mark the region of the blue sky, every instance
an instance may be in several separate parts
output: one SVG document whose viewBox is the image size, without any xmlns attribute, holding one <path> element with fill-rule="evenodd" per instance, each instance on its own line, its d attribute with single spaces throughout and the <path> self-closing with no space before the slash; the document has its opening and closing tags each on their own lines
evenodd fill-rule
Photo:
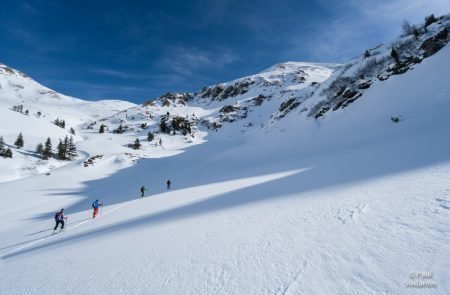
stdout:
<svg viewBox="0 0 450 295">
<path fill-rule="evenodd" d="M 263 0 L 253 1 L 238 0 L 120 1 L 62 1 L 56 0 L 16 1 L 0 0 L 0 61 L 29 75 L 42 84 L 65 94 L 85 99 L 121 98 L 140 103 L 169 91 L 196 91 L 206 86 L 256 73 L 277 63 L 287 61 L 343 62 L 380 43 L 389 41 L 400 33 L 401 24 L 405 18 L 412 22 L 420 22 L 427 14 L 439 15 L 450 12 L 448 0 L 384 0 L 372 1 L 356 0 L 326 1 Z"/>
</svg>

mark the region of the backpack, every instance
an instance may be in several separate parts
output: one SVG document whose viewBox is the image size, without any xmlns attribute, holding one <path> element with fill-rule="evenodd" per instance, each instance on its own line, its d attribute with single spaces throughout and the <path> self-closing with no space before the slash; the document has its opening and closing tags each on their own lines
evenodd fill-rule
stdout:
<svg viewBox="0 0 450 295">
<path fill-rule="evenodd" d="M 95 200 L 92 204 L 93 209 L 94 208 L 98 207 L 98 202 L 96 201 Z"/>
<path fill-rule="evenodd" d="M 61 217 L 61 213 L 59 212 L 58 211 L 55 215 L 54 219 L 58 221 L 59 220 L 61 219 L 60 215 Z"/>
</svg>

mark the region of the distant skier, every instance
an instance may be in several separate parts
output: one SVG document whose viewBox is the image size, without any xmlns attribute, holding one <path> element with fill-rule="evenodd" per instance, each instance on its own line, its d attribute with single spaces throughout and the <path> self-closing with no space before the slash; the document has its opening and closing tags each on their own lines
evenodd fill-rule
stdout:
<svg viewBox="0 0 450 295">
<path fill-rule="evenodd" d="M 97 216 L 99 209 L 100 206 L 103 206 L 103 203 L 100 203 L 98 199 L 97 199 L 92 203 L 93 211 L 93 218 L 95 218 Z"/>
<path fill-rule="evenodd" d="M 162 146 L 162 139 L 160 137 L 159 141 L 159 145 Z"/>
<path fill-rule="evenodd" d="M 171 186 L 171 181 L 169 180 L 167 180 L 167 190 L 169 190 Z"/>
<path fill-rule="evenodd" d="M 61 228 L 60 231 L 63 231 L 64 229 L 65 222 L 63 221 L 67 220 L 67 217 L 64 216 L 64 209 L 61 209 L 60 211 L 56 213 L 54 217 L 56 224 L 54 228 L 54 231 L 56 231 L 59 225 L 60 224 L 61 224 Z"/>
<path fill-rule="evenodd" d="M 140 190 L 141 192 L 141 198 L 145 197 L 144 196 L 145 191 L 149 190 L 148 189 L 144 187 L 146 186 L 143 185 Z"/>
</svg>

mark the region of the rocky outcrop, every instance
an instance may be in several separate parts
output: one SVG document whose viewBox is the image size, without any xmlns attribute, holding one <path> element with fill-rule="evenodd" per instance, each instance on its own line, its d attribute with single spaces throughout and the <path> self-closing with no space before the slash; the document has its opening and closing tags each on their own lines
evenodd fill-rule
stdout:
<svg viewBox="0 0 450 295">
<path fill-rule="evenodd" d="M 445 46 L 449 41 L 449 36 L 448 27 L 438 30 L 430 37 L 424 27 L 416 36 L 407 36 L 399 41 L 392 45 L 391 55 L 378 58 L 365 59 L 361 62 L 363 65 L 355 71 L 353 75 L 347 76 L 343 75 L 337 78 L 326 88 L 320 93 L 328 98 L 321 101 L 311 108 L 309 115 L 317 119 L 322 116 L 330 110 L 334 111 L 345 108 L 358 99 L 362 97 L 365 90 L 371 87 L 375 80 L 384 81 L 393 75 L 401 75 L 412 69 L 417 64 L 421 63 L 423 59 L 432 56 Z M 349 64 L 349 68 L 355 65 Z"/>
<path fill-rule="evenodd" d="M 98 160 L 102 159 L 103 155 L 98 155 L 91 157 L 83 162 L 84 167 L 86 167 L 93 166 L 97 160 Z"/>
<path fill-rule="evenodd" d="M 249 89 L 250 84 L 251 86 L 255 82 L 249 79 L 245 79 L 234 84 L 225 86 L 226 85 L 221 84 L 211 87 L 204 87 L 199 94 L 203 98 L 209 98 L 212 100 L 217 100 L 221 101 L 226 99 L 230 97 L 236 97 L 234 96 L 245 94 Z"/>
<path fill-rule="evenodd" d="M 261 94 L 259 95 L 253 99 L 252 98 L 252 102 L 254 106 L 258 106 L 262 105 L 262 104 L 265 100 L 270 98 L 270 96 L 266 96 Z"/>
<path fill-rule="evenodd" d="M 153 106 L 155 105 L 155 101 L 159 101 L 163 107 L 173 106 L 182 105 L 180 106 L 185 106 L 186 105 L 188 101 L 192 100 L 193 96 L 191 94 L 187 93 L 180 93 L 168 92 L 168 93 L 161 95 L 158 99 L 149 101 L 143 103 L 143 106 Z"/>
<path fill-rule="evenodd" d="M 449 39 L 449 33 L 447 28 L 443 29 L 439 33 L 432 37 L 424 41 L 420 48 L 424 51 L 423 56 L 425 58 L 430 56 L 436 53 L 437 52 L 448 43 Z"/>
<path fill-rule="evenodd" d="M 276 116 L 277 119 L 280 119 L 284 117 L 288 113 L 292 110 L 298 107 L 301 103 L 295 98 L 291 98 L 281 103 L 281 104 L 278 110 L 278 114 Z"/>
</svg>

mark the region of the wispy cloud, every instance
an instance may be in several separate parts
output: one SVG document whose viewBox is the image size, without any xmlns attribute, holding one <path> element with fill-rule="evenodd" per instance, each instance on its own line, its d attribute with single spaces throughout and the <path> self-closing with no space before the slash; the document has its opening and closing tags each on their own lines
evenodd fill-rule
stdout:
<svg viewBox="0 0 450 295">
<path fill-rule="evenodd" d="M 230 8 L 235 5 L 239 5 L 239 0 L 220 0 L 216 1 L 204 0 L 198 0 L 200 1 L 193 2 L 200 18 L 199 22 L 196 25 L 201 28 L 205 28 L 213 24 L 219 24 L 223 22 L 228 14 Z"/>
<path fill-rule="evenodd" d="M 204 79 L 204 77 L 199 73 L 205 70 L 218 70 L 223 68 L 238 60 L 237 56 L 230 48 L 219 48 L 216 50 L 202 50 L 194 47 L 177 46 L 169 48 L 166 52 L 166 56 L 160 61 L 159 67 L 161 71 L 174 74 L 178 80 L 197 79 Z"/>
<path fill-rule="evenodd" d="M 407 20 L 413 23 L 421 22 L 425 16 L 434 13 L 437 15 L 448 13 L 450 9 L 448 0 L 421 1 L 399 0 L 385 0 L 375 1 L 353 0 L 347 0 L 334 5 L 330 8 L 336 12 L 334 19 L 313 29 L 314 33 L 307 42 L 301 36 L 293 41 L 293 48 L 298 52 L 302 52 L 313 59 L 321 61 L 344 61 L 360 53 L 365 49 L 383 42 L 388 42 L 396 36 L 400 34 L 402 21 Z M 323 5 L 330 5 L 329 1 L 323 1 Z"/>
<path fill-rule="evenodd" d="M 115 69 L 101 68 L 97 68 L 95 69 L 90 69 L 89 71 L 93 73 L 105 76 L 124 79 L 149 79 L 153 77 L 152 75 L 145 74 L 141 74 L 124 71 L 114 70 Z"/>
<path fill-rule="evenodd" d="M 76 90 L 80 93 L 76 97 L 82 98 L 86 98 L 98 100 L 101 99 L 126 99 L 128 96 L 121 97 L 117 97 L 117 93 L 127 94 L 140 97 L 142 101 L 148 98 L 151 90 L 150 87 L 123 85 L 102 84 L 98 83 L 88 82 L 80 80 L 54 79 L 50 79 L 46 80 L 43 80 L 44 84 L 55 90 L 64 94 L 71 93 Z"/>
<path fill-rule="evenodd" d="M 28 14 L 31 15 L 39 15 L 39 11 L 33 6 L 29 3 L 27 2 L 23 2 L 21 6 L 23 11 Z"/>
<path fill-rule="evenodd" d="M 388 0 L 376 1 L 350 0 L 350 5 L 359 11 L 366 20 L 366 21 L 380 23 L 380 22 L 399 23 L 404 19 L 406 19 L 412 22 L 420 22 L 425 16 L 433 13 L 437 15 L 445 14 L 450 12 L 450 4 L 448 0 L 434 0 L 430 1 L 426 0 L 419 0 L 415 1 L 407 0 L 396 0 L 386 1 Z"/>
<path fill-rule="evenodd" d="M 67 52 L 72 50 L 76 47 L 77 41 L 75 37 L 69 34 L 65 35 L 59 35 L 56 37 L 50 37 L 35 29 L 25 26 L 21 24 L 16 25 L 1 29 L 9 36 L 13 39 L 18 41 L 22 44 L 32 49 L 34 53 L 38 53 L 42 55 L 53 53 L 62 52 Z"/>
</svg>

